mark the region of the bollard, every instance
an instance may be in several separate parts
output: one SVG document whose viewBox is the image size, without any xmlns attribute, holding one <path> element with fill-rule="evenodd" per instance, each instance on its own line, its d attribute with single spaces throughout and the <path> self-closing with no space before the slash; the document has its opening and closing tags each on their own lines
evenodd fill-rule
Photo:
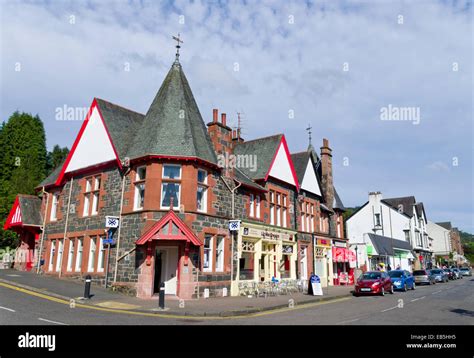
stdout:
<svg viewBox="0 0 474 358">
<path fill-rule="evenodd" d="M 159 307 L 160 309 L 164 309 L 165 307 L 165 284 L 163 281 L 160 285 L 159 298 Z"/>
<path fill-rule="evenodd" d="M 85 286 L 84 297 L 85 299 L 89 299 L 90 297 L 90 292 L 91 280 L 91 276 L 89 275 L 87 275 L 85 281 Z"/>
</svg>

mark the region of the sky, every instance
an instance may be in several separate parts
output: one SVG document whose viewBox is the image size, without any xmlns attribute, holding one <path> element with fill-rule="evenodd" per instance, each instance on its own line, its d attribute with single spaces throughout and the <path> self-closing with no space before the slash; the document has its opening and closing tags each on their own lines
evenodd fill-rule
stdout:
<svg viewBox="0 0 474 358">
<path fill-rule="evenodd" d="M 474 233 L 473 186 L 473 42 L 472 27 L 473 9 L 471 1 L 268 1 L 175 1 L 171 2 L 123 1 L 17 1 L 1 0 L 0 4 L 1 18 L 1 110 L 1 120 L 5 122 L 15 110 L 38 114 L 45 124 L 48 149 L 56 144 L 71 147 L 83 119 L 81 110 L 90 106 L 95 96 L 145 114 L 174 59 L 176 48 L 172 36 L 180 33 L 183 41 L 180 60 L 205 122 L 212 121 L 212 108 L 227 113 L 227 121 L 234 127 L 237 123 L 237 112 L 242 113 L 243 138 L 250 139 L 284 132 L 291 152 L 304 151 L 308 145 L 307 126 L 312 126 L 312 144 L 318 149 L 326 137 L 333 151 L 334 181 L 345 207 L 364 205 L 370 191 L 381 191 L 384 198 L 414 195 L 417 201 L 424 202 L 428 221 L 450 221 L 464 231 Z M 61 114 L 70 109 L 77 113 L 70 121 Z"/>
</svg>

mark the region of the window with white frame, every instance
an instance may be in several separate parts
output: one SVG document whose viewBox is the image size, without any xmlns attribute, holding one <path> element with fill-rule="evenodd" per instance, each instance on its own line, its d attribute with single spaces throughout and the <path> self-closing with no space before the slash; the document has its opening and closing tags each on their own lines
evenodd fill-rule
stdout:
<svg viewBox="0 0 474 358">
<path fill-rule="evenodd" d="M 59 200 L 59 193 L 54 193 L 52 197 L 52 203 L 51 210 L 50 221 L 56 221 L 57 219 L 57 215 Z"/>
<path fill-rule="evenodd" d="M 99 249 L 98 258 L 97 271 L 99 272 L 103 272 L 104 270 L 105 263 L 106 249 L 104 244 L 103 241 L 105 237 L 103 236 L 102 235 L 99 239 Z"/>
<path fill-rule="evenodd" d="M 254 215 L 254 196 L 255 195 L 251 194 L 249 196 L 249 215 L 250 217 L 254 217 L 255 213 Z"/>
<path fill-rule="evenodd" d="M 84 192 L 83 194 L 84 196 L 83 216 L 98 215 L 99 206 L 100 192 L 101 179 L 100 175 L 96 175 L 98 176 L 94 176 L 84 179 L 86 180 Z"/>
<path fill-rule="evenodd" d="M 212 271 L 212 267 L 213 247 L 213 239 L 212 235 L 206 235 L 205 237 L 203 251 L 203 271 L 207 272 L 211 272 Z"/>
<path fill-rule="evenodd" d="M 224 270 L 224 250 L 225 238 L 220 236 L 217 237 L 216 248 L 216 272 L 223 272 Z"/>
<path fill-rule="evenodd" d="M 256 208 L 255 206 L 256 218 L 258 218 L 259 219 L 261 214 L 260 213 L 260 197 L 258 194 L 256 197 Z"/>
<path fill-rule="evenodd" d="M 56 262 L 56 271 L 59 272 L 61 268 L 63 251 L 63 244 L 64 244 L 63 240 L 58 240 L 58 248 Z"/>
<path fill-rule="evenodd" d="M 180 203 L 181 174 L 181 165 L 173 165 L 167 164 L 163 166 L 162 182 L 161 201 L 161 208 L 165 209 L 169 209 L 171 204 L 171 200 L 173 199 L 173 207 L 179 207 Z"/>
<path fill-rule="evenodd" d="M 197 210 L 202 212 L 206 212 L 207 210 L 207 189 L 208 191 L 207 178 L 208 176 L 206 171 L 201 169 L 198 169 L 197 178 L 198 183 L 197 190 Z"/>
<path fill-rule="evenodd" d="M 375 226 L 381 226 L 380 214 L 378 213 L 376 213 L 375 216 Z"/>
<path fill-rule="evenodd" d="M 67 270 L 68 272 L 72 271 L 73 266 L 74 250 L 74 239 L 69 239 L 69 246 L 67 264 Z"/>
<path fill-rule="evenodd" d="M 91 179 L 87 179 L 86 182 L 86 186 L 84 196 L 84 197 L 83 216 L 87 216 L 89 215 L 90 201 L 90 194 L 92 186 Z"/>
<path fill-rule="evenodd" d="M 92 195 L 92 208 L 91 215 L 96 215 L 98 212 L 100 190 L 101 178 L 98 176 L 93 178 L 94 185 Z"/>
<path fill-rule="evenodd" d="M 269 192 L 270 212 L 270 224 L 273 225 L 275 224 L 275 220 L 274 207 L 275 209 L 274 200 L 274 192 L 272 191 Z"/>
<path fill-rule="evenodd" d="M 48 271 L 53 271 L 54 257 L 55 256 L 56 242 L 55 240 L 51 240 L 50 243 L 50 249 L 49 262 Z"/>
<path fill-rule="evenodd" d="M 81 238 L 76 239 L 77 245 L 76 251 L 77 249 L 75 264 L 75 271 L 80 273 L 82 264 L 83 248 L 83 239 Z"/>
<path fill-rule="evenodd" d="M 134 210 L 142 210 L 144 206 L 145 190 L 146 170 L 146 166 L 141 166 L 136 169 L 135 179 L 134 184 L 135 188 L 134 199 Z"/>
<path fill-rule="evenodd" d="M 88 270 L 89 272 L 93 272 L 94 270 L 95 257 L 96 251 L 96 239 L 95 237 L 91 237 L 90 240 L 89 250 L 88 261 Z"/>
</svg>

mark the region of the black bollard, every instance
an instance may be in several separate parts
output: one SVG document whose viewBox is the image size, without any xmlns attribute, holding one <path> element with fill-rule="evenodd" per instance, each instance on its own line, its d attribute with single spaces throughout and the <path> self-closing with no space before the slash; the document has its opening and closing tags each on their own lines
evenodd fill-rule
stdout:
<svg viewBox="0 0 474 358">
<path fill-rule="evenodd" d="M 163 281 L 160 285 L 159 298 L 159 307 L 160 309 L 164 309 L 165 307 L 165 284 Z"/>
<path fill-rule="evenodd" d="M 91 276 L 89 275 L 87 275 L 85 281 L 85 286 L 84 297 L 85 299 L 89 299 L 90 297 L 90 292 L 91 280 Z"/>
</svg>

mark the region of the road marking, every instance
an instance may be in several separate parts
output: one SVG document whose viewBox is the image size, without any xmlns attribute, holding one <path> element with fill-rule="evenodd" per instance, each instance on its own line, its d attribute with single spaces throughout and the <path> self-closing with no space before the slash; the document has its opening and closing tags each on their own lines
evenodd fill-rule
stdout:
<svg viewBox="0 0 474 358">
<path fill-rule="evenodd" d="M 37 319 L 43 321 L 56 324 L 61 325 L 68 325 L 65 323 L 59 322 L 46 319 L 42 318 L 39 318 Z"/>
<path fill-rule="evenodd" d="M 381 311 L 379 312 L 384 312 L 392 310 L 398 308 L 398 306 L 395 306 Z"/>
<path fill-rule="evenodd" d="M 278 313 L 297 310 L 312 307 L 328 304 L 340 302 L 352 299 L 350 296 L 326 301 L 315 302 L 315 303 L 300 304 L 293 308 L 285 308 L 272 310 L 250 314 L 224 317 L 212 316 L 194 316 L 172 315 L 142 312 L 104 308 L 96 306 L 76 303 L 75 307 L 100 311 L 141 316 L 158 317 L 172 319 L 203 320 L 226 320 L 248 318 L 256 317 Z M 69 306 L 71 301 L 67 300 L 61 299 L 55 297 L 29 290 L 19 287 L 1 282 L 0 281 L 0 286 L 15 290 L 27 294 L 35 296 L 55 302 L 64 304 Z"/>
<path fill-rule="evenodd" d="M 21 275 L 15 274 L 9 274 L 6 276 L 13 277 L 21 277 Z"/>
<path fill-rule="evenodd" d="M 6 307 L 0 306 L 0 309 L 2 309 L 12 312 L 17 312 L 14 310 Z"/>
<path fill-rule="evenodd" d="M 338 324 L 343 324 L 353 322 L 360 320 L 360 318 L 355 318 L 357 319 L 348 320 L 337 323 Z"/>
<path fill-rule="evenodd" d="M 427 296 L 425 296 L 411 300 L 411 302 L 414 302 L 425 298 Z"/>
<path fill-rule="evenodd" d="M 430 293 L 433 295 L 441 292 L 444 290 L 440 290 Z"/>
</svg>

